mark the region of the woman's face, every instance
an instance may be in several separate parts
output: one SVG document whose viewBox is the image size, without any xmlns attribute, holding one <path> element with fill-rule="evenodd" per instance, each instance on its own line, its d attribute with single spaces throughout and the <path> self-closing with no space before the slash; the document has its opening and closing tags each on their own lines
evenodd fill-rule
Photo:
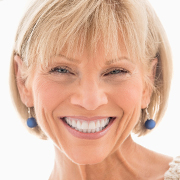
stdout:
<svg viewBox="0 0 180 180">
<path fill-rule="evenodd" d="M 103 50 L 99 48 L 97 52 L 94 56 L 89 56 L 86 50 L 83 54 L 73 53 L 66 57 L 63 52 L 58 56 L 53 56 L 53 61 L 45 70 L 38 67 L 34 70 L 34 74 L 32 78 L 30 86 L 28 86 L 29 90 L 32 94 L 37 120 L 39 125 L 49 138 L 54 142 L 55 146 L 74 162 L 80 164 L 94 164 L 102 161 L 119 147 L 129 135 L 139 119 L 141 109 L 146 107 L 149 101 L 150 96 L 148 91 L 144 86 L 142 66 L 134 60 L 130 60 L 125 50 L 118 54 L 119 59 L 109 55 L 105 57 Z"/>
</svg>

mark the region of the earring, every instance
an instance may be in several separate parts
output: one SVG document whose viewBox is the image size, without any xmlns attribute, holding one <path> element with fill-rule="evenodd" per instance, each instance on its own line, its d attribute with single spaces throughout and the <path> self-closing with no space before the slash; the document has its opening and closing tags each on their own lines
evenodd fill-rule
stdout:
<svg viewBox="0 0 180 180">
<path fill-rule="evenodd" d="M 27 120 L 27 125 L 29 128 L 33 128 L 37 126 L 37 123 L 35 118 L 31 116 L 30 108 L 28 106 L 28 110 L 29 118 Z"/>
<path fill-rule="evenodd" d="M 151 130 L 152 129 L 156 126 L 156 122 L 152 119 L 150 119 L 150 117 L 149 113 L 147 109 L 148 107 L 146 109 L 147 118 L 148 117 L 145 123 L 146 130 L 147 129 Z"/>
</svg>

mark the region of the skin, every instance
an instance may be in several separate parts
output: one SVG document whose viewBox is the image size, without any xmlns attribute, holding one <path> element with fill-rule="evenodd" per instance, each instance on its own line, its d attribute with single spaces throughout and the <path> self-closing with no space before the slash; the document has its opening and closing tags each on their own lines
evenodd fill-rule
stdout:
<svg viewBox="0 0 180 180">
<path fill-rule="evenodd" d="M 15 56 L 15 70 L 17 78 L 17 83 L 22 102 L 28 107 L 34 107 L 35 109 L 38 124 L 50 139 L 53 141 L 55 150 L 55 162 L 53 170 L 49 180 L 92 180 L 96 179 L 101 180 L 126 180 L 162 180 L 164 173 L 169 169 L 168 165 L 172 158 L 148 150 L 134 142 L 131 137 L 131 133 L 138 120 L 142 109 L 146 108 L 150 101 L 151 91 L 144 81 L 144 70 L 141 64 L 136 61 L 129 58 L 125 50 L 118 54 L 119 60 L 113 61 L 113 63 L 109 63 L 114 57 L 110 55 L 105 56 L 103 48 L 99 48 L 97 52 L 94 56 L 90 56 L 86 50 L 81 54 L 75 53 L 68 57 L 62 52 L 60 56 L 54 56 L 53 61 L 47 68 L 42 69 L 38 66 L 34 68 L 33 75 L 28 78 L 25 83 L 20 80 L 22 69 L 22 62 L 19 56 Z M 91 140 L 76 138 L 69 133 L 59 118 L 65 116 L 73 116 L 92 117 L 97 116 L 116 117 L 116 119 L 106 135 L 96 140 Z M 158 60 L 152 61 L 150 78 L 153 82 L 153 70 Z M 67 73 L 59 73 L 56 67 L 62 67 L 60 68 L 69 67 Z M 114 69 L 120 69 L 119 73 L 110 74 Z M 54 67 L 56 71 L 51 72 Z"/>
</svg>

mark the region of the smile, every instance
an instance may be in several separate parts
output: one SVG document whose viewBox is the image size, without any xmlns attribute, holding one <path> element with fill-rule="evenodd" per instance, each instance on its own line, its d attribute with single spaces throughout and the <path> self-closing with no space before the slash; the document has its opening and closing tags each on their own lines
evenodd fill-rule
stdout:
<svg viewBox="0 0 180 180">
<path fill-rule="evenodd" d="M 64 126 L 68 131 L 69 133 L 75 137 L 83 139 L 93 140 L 98 139 L 104 136 L 110 129 L 114 122 L 116 118 L 117 117 L 96 117 L 90 118 L 74 116 L 72 118 L 72 116 L 70 117 L 60 117 L 61 121 L 63 122 Z"/>
<path fill-rule="evenodd" d="M 72 128 L 75 129 L 80 132 L 89 133 L 93 133 L 101 131 L 107 127 L 112 118 L 111 117 L 107 118 L 99 119 L 91 121 L 81 120 L 83 119 L 77 119 L 69 117 L 64 117 L 63 119 L 66 123 L 68 125 Z"/>
</svg>

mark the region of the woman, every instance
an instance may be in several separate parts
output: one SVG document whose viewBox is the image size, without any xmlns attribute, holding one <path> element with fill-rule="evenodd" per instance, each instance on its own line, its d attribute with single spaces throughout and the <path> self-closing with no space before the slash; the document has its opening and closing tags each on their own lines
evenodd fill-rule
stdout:
<svg viewBox="0 0 180 180">
<path fill-rule="evenodd" d="M 72 1 L 66 0 L 36 0 L 27 11 L 18 28 L 11 64 L 11 86 L 13 97 L 16 107 L 22 118 L 25 125 L 30 132 L 43 139 L 49 139 L 54 142 L 55 154 L 55 165 L 49 180 L 59 180 L 102 179 L 115 180 L 128 179 L 149 180 L 171 179 L 169 164 L 174 159 L 149 150 L 133 142 L 131 135 L 132 131 L 140 136 L 148 133 L 160 122 L 166 109 L 170 87 L 172 70 L 172 59 L 169 44 L 162 26 L 150 4 L 145 0 L 76 0 Z M 174 179 L 179 174 L 174 170 Z M 178 166 L 177 159 L 172 166 Z"/>
</svg>

